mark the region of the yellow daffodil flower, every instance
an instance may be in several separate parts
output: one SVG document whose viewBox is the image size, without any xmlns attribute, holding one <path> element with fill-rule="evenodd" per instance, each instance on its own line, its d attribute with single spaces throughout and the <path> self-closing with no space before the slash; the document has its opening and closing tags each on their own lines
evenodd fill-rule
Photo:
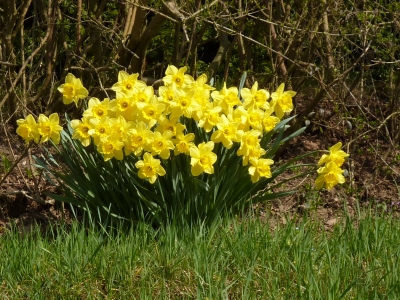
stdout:
<svg viewBox="0 0 400 300">
<path fill-rule="evenodd" d="M 209 103 L 207 107 L 203 109 L 203 110 L 200 114 L 198 122 L 198 127 L 203 128 L 206 132 L 210 132 L 220 121 L 220 113 L 222 109 L 220 106 L 214 106 L 213 103 Z"/>
<path fill-rule="evenodd" d="M 57 113 L 53 113 L 48 117 L 42 114 L 39 115 L 37 126 L 39 134 L 41 135 L 40 143 L 43 143 L 51 139 L 55 144 L 58 144 L 60 140 L 60 133 L 63 128 L 59 125 L 59 117 Z"/>
<path fill-rule="evenodd" d="M 260 147 L 260 141 L 259 137 L 261 136 L 262 132 L 258 130 L 249 130 L 251 131 L 244 132 L 241 136 L 241 143 L 240 147 L 237 152 L 238 157 L 239 156 L 247 156 L 249 155 L 251 150 Z"/>
<path fill-rule="evenodd" d="M 25 119 L 21 119 L 17 120 L 17 124 L 18 126 L 16 130 L 16 133 L 24 139 L 26 143 L 28 143 L 32 140 L 33 140 L 37 143 L 39 142 L 40 136 L 38 129 L 37 124 L 34 118 L 30 113 Z"/>
<path fill-rule="evenodd" d="M 252 159 L 258 159 L 263 156 L 266 152 L 267 151 L 260 146 L 258 146 L 254 148 L 249 148 L 248 155 L 244 156 L 243 157 L 242 165 L 245 166 L 247 166 L 249 161 Z"/>
<path fill-rule="evenodd" d="M 215 91 L 211 93 L 211 97 L 213 98 L 217 105 L 222 107 L 222 111 L 226 114 L 229 114 L 230 109 L 232 109 L 236 106 L 241 106 L 242 104 L 238 96 L 238 89 L 235 87 L 226 88 L 226 82 L 224 82 L 224 84 L 223 88 L 219 91 Z"/>
<path fill-rule="evenodd" d="M 161 134 L 166 131 L 168 130 L 172 132 L 173 134 L 173 136 L 175 136 L 180 133 L 182 133 L 186 126 L 178 122 L 174 119 L 171 120 L 166 117 L 165 115 L 161 115 L 159 119 L 159 126 L 156 127 L 156 131 L 160 132 Z"/>
<path fill-rule="evenodd" d="M 100 119 L 94 118 L 92 118 L 89 121 L 91 128 L 88 133 L 93 137 L 95 145 L 97 145 L 100 143 L 101 139 L 106 139 L 111 133 L 112 132 L 110 118 L 106 116 Z"/>
<path fill-rule="evenodd" d="M 177 88 L 175 84 L 173 84 L 169 86 L 168 87 L 164 86 L 159 87 L 159 91 L 158 89 L 159 95 L 158 99 L 162 104 L 163 102 L 166 106 L 164 113 L 166 115 L 170 114 L 171 112 L 171 102 L 173 102 L 175 98 L 175 92 Z"/>
<path fill-rule="evenodd" d="M 245 88 L 244 87 L 241 91 L 241 96 L 244 100 L 243 105 L 246 109 L 250 107 L 251 106 L 255 106 L 256 108 L 260 108 L 264 110 L 268 110 L 270 106 L 268 102 L 270 95 L 268 91 L 264 89 L 258 89 L 258 82 L 256 81 L 253 85 L 251 89 Z"/>
<path fill-rule="evenodd" d="M 156 96 L 152 96 L 150 102 L 148 103 L 138 103 L 137 106 L 142 115 L 139 116 L 141 120 L 148 124 L 149 128 L 152 128 L 159 120 L 162 114 L 165 109 L 165 104 L 159 102 Z"/>
<path fill-rule="evenodd" d="M 138 122 L 135 126 L 128 131 L 127 137 L 125 140 L 125 148 L 124 146 L 125 155 L 128 155 L 133 152 L 137 156 L 141 155 L 144 150 L 150 150 L 150 146 L 153 140 L 153 132 L 148 129 L 147 125 L 143 122 Z"/>
<path fill-rule="evenodd" d="M 327 190 L 328 190 L 332 189 L 335 185 L 339 184 L 343 184 L 345 182 L 345 178 L 343 175 L 344 170 L 341 169 L 335 162 L 331 161 L 326 164 L 326 166 L 320 168 L 316 171 L 321 175 L 316 179 L 315 183 L 317 190 L 321 189 L 325 186 Z"/>
<path fill-rule="evenodd" d="M 129 97 L 123 96 L 118 98 L 117 98 L 109 102 L 109 109 L 114 112 L 116 117 L 121 116 L 122 116 L 128 121 L 132 121 L 136 119 L 136 105 L 133 100 L 133 97 Z"/>
<path fill-rule="evenodd" d="M 292 99 L 297 93 L 293 91 L 284 91 L 285 84 L 283 82 L 278 88 L 276 91 L 271 94 L 272 101 L 271 101 L 270 105 L 274 108 L 275 114 L 279 119 L 282 119 L 285 113 L 290 113 L 293 109 L 294 108 L 293 104 Z"/>
<path fill-rule="evenodd" d="M 252 158 L 250 161 L 251 165 L 249 168 L 249 174 L 251 175 L 251 179 L 253 183 L 255 183 L 259 181 L 261 177 L 266 178 L 271 178 L 272 176 L 271 170 L 270 167 L 274 162 L 273 160 L 260 158 L 261 159 Z"/>
<path fill-rule="evenodd" d="M 191 118 L 193 112 L 198 110 L 202 107 L 194 100 L 194 98 L 180 90 L 176 90 L 176 98 L 174 102 L 171 102 L 172 118 L 178 118 L 182 115 L 188 117 L 186 118 Z"/>
<path fill-rule="evenodd" d="M 128 74 L 128 73 L 124 71 L 120 71 L 118 75 L 118 82 L 113 85 L 112 88 L 116 93 L 118 97 L 122 96 L 121 97 L 125 96 L 129 97 L 133 95 L 140 89 L 146 87 L 146 84 L 142 81 L 138 80 L 139 73 L 133 74 Z"/>
<path fill-rule="evenodd" d="M 170 156 L 170 150 L 173 150 L 175 147 L 171 139 L 173 137 L 173 133 L 170 131 L 166 131 L 162 134 L 159 132 L 155 132 L 153 136 L 153 139 L 151 145 L 151 153 L 153 156 L 158 155 L 162 158 L 167 160 Z"/>
<path fill-rule="evenodd" d="M 166 174 L 165 170 L 161 165 L 161 161 L 158 159 L 154 159 L 154 158 L 151 154 L 146 152 L 143 156 L 143 160 L 139 160 L 139 161 L 135 163 L 136 168 L 140 169 L 139 170 L 138 174 L 139 178 L 144 179 L 148 179 L 151 184 L 153 184 L 156 180 L 158 176 L 163 176 Z"/>
<path fill-rule="evenodd" d="M 132 121 L 127 122 L 125 118 L 121 116 L 118 116 L 118 118 L 110 118 L 111 131 L 115 136 L 115 138 L 122 140 L 126 139 L 127 133 L 133 125 Z"/>
<path fill-rule="evenodd" d="M 89 133 L 89 132 L 92 127 L 91 123 L 89 121 L 91 120 L 88 118 L 84 117 L 80 120 L 71 120 L 70 124 L 72 128 L 74 131 L 72 137 L 74 139 L 80 140 L 83 146 L 87 147 L 90 143 L 91 141 L 91 137 Z"/>
<path fill-rule="evenodd" d="M 343 143 L 339 142 L 329 148 L 329 154 L 323 154 L 321 158 L 318 163 L 318 165 L 323 165 L 324 163 L 333 162 L 339 167 L 344 163 L 345 159 L 345 158 L 349 157 L 349 154 L 340 149 L 342 146 L 342 144 Z"/>
<path fill-rule="evenodd" d="M 196 93 L 196 92 L 201 91 L 205 91 L 203 90 L 210 91 L 215 90 L 215 88 L 207 84 L 207 75 L 205 74 L 201 74 L 196 80 L 191 83 L 190 88 L 190 89 Z"/>
<path fill-rule="evenodd" d="M 110 109 L 109 99 L 107 99 L 107 98 L 102 101 L 101 101 L 97 98 L 93 97 L 89 100 L 88 105 L 88 109 L 84 110 L 83 117 L 94 118 L 100 119 L 108 115 L 109 107 Z"/>
<path fill-rule="evenodd" d="M 195 145 L 192 141 L 194 140 L 195 136 L 193 133 L 190 133 L 185 135 L 181 132 L 177 134 L 175 139 L 171 139 L 175 146 L 174 152 L 175 156 L 181 153 L 188 155 L 190 155 L 190 148 Z"/>
<path fill-rule="evenodd" d="M 58 91 L 62 93 L 63 97 L 63 103 L 67 105 L 73 102 L 75 102 L 76 106 L 77 106 L 80 99 L 85 99 L 88 95 L 88 91 L 82 84 L 81 80 L 77 78 L 72 74 L 68 73 L 65 79 L 65 83 L 58 87 Z"/>
<path fill-rule="evenodd" d="M 173 66 L 174 65 L 169 65 L 167 68 L 165 73 L 166 75 L 163 79 L 165 86 L 168 86 L 174 83 L 178 88 L 183 88 L 193 83 L 194 79 L 189 75 L 185 73 L 187 69 L 187 67 L 183 67 L 178 70 L 177 67 Z"/>
<path fill-rule="evenodd" d="M 101 139 L 100 143 L 98 144 L 97 149 L 102 155 L 103 153 L 104 161 L 108 161 L 114 157 L 118 160 L 122 160 L 123 158 L 123 153 L 122 149 L 124 145 L 125 144 L 116 137 L 113 136 Z"/>
<path fill-rule="evenodd" d="M 238 129 L 239 123 L 235 122 L 231 122 L 231 120 L 227 116 L 223 115 L 221 115 L 221 117 L 220 121 L 217 125 L 218 130 L 212 133 L 211 140 L 216 143 L 222 142 L 225 148 L 229 149 L 233 146 L 233 142 L 239 142 L 241 138 L 240 133 L 242 133 Z"/>
<path fill-rule="evenodd" d="M 198 147 L 194 146 L 190 147 L 191 165 L 191 172 L 193 176 L 197 176 L 204 172 L 208 174 L 213 174 L 214 172 L 213 164 L 217 161 L 217 155 L 211 151 L 214 149 L 214 144 L 211 140 L 210 142 L 204 143 L 199 144 Z"/>
<path fill-rule="evenodd" d="M 280 121 L 280 119 L 274 116 L 269 115 L 266 113 L 263 118 L 261 123 L 262 123 L 263 128 L 265 132 L 269 132 L 273 130 L 275 127 Z"/>
<path fill-rule="evenodd" d="M 238 107 L 234 109 L 232 113 L 233 121 L 238 123 L 238 129 L 244 131 L 249 131 L 250 129 L 250 124 L 248 120 L 249 118 L 249 114 L 247 110 L 242 106 L 238 106 Z"/>
<path fill-rule="evenodd" d="M 247 121 L 251 128 L 261 131 L 263 130 L 262 119 L 263 121 L 264 115 L 264 111 L 254 106 L 250 106 L 247 110 Z"/>
<path fill-rule="evenodd" d="M 154 90 L 152 86 L 147 86 L 143 88 L 142 88 L 135 94 L 133 98 L 137 106 L 140 102 L 143 106 L 143 104 L 150 103 L 150 102 L 154 95 Z"/>
<path fill-rule="evenodd" d="M 209 107 L 210 104 L 214 104 L 210 101 L 210 95 L 209 91 L 205 90 L 196 93 L 192 92 L 187 92 L 187 96 L 194 99 L 194 100 L 199 106 L 197 109 L 193 111 L 192 116 L 191 116 L 194 120 L 199 121 L 200 117 L 204 111 L 205 113 Z"/>
</svg>

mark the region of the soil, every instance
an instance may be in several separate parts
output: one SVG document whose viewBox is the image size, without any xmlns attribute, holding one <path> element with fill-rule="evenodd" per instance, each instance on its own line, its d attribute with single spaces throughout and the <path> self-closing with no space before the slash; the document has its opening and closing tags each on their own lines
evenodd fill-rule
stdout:
<svg viewBox="0 0 400 300">
<path fill-rule="evenodd" d="M 400 191 L 397 185 L 400 181 L 400 170 L 398 162 L 400 158 L 400 152 L 399 147 L 391 147 L 387 137 L 380 131 L 370 130 L 366 138 L 356 139 L 346 151 L 350 151 L 350 158 L 344 165 L 348 173 L 345 184 L 330 191 L 323 191 L 317 192 L 312 188 L 315 174 L 300 177 L 285 185 L 284 189 L 294 189 L 298 190 L 295 194 L 256 207 L 257 211 L 270 225 L 272 229 L 280 223 L 285 223 L 288 219 L 308 216 L 319 219 L 329 229 L 342 220 L 345 212 L 352 216 L 362 207 L 371 207 L 386 212 L 393 212 L 397 214 L 400 209 Z M 0 233 L 13 224 L 17 225 L 22 232 L 36 222 L 46 228 L 51 223 L 63 221 L 70 222 L 73 218 L 68 207 L 56 202 L 45 194 L 50 193 L 57 193 L 57 188 L 42 176 L 38 170 L 33 167 L 36 183 L 33 179 L 31 168 L 32 160 L 26 155 L 0 186 Z M 310 124 L 305 133 L 292 140 L 280 156 L 280 161 L 286 161 L 298 155 L 311 151 L 325 149 L 340 141 L 345 145 L 359 135 L 360 130 L 353 127 L 350 131 L 348 123 L 344 122 L 338 115 L 332 114 L 328 117 L 321 112 L 333 111 L 333 106 L 326 100 L 316 109 L 317 113 L 310 118 Z M 24 151 L 25 147 L 23 140 L 15 134 L 15 129 L 7 124 L 4 128 L 5 137 L 0 140 L 0 152 L 2 160 L 0 164 L 0 173 L 2 177 Z M 33 146 L 29 154 L 39 157 L 45 152 L 41 146 Z M 315 163 L 319 157 L 308 157 L 299 163 Z M 297 170 L 284 176 L 298 175 L 303 170 Z"/>
</svg>

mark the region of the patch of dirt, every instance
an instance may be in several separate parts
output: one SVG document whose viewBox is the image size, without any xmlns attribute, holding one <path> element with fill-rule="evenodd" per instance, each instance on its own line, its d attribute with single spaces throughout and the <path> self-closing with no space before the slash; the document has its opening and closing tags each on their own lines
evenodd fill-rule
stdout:
<svg viewBox="0 0 400 300">
<path fill-rule="evenodd" d="M 68 223 L 72 220 L 71 213 L 63 204 L 57 203 L 45 193 L 57 193 L 57 187 L 53 186 L 46 180 L 41 172 L 33 166 L 34 162 L 26 153 L 16 166 L 11 172 L 0 186 L 0 234 L 7 228 L 11 226 L 16 226 L 21 233 L 28 232 L 34 223 L 40 224 L 42 229 L 46 229 L 50 223 L 64 222 Z M 14 133 L 16 131 L 11 127 L 5 127 L 8 133 L 6 138 L 0 140 L 0 154 L 1 158 L 0 167 L 1 180 L 25 151 L 26 146 L 22 140 Z M 33 145 L 30 150 L 30 154 L 39 157 L 45 153 L 41 146 Z"/>
</svg>

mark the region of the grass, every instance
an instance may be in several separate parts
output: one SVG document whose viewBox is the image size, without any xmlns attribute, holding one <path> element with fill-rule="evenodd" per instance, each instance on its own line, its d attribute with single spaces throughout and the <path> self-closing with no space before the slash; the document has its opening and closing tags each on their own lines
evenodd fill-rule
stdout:
<svg viewBox="0 0 400 300">
<path fill-rule="evenodd" d="M 43 235 L 38 228 L 28 235 L 22 235 L 13 229 L 0 237 L 0 299 L 7 299 L 395 299 L 400 293 L 400 273 L 398 268 L 400 249 L 400 219 L 370 214 L 355 221 L 348 219 L 330 232 L 316 222 L 306 219 L 284 225 L 273 231 L 265 224 L 256 219 L 216 224 L 207 229 L 203 227 L 179 229 L 172 225 L 158 230 L 142 225 L 126 233 L 108 235 L 100 230 L 89 230 L 75 224 L 70 227 L 53 228 L 49 234 Z"/>
</svg>

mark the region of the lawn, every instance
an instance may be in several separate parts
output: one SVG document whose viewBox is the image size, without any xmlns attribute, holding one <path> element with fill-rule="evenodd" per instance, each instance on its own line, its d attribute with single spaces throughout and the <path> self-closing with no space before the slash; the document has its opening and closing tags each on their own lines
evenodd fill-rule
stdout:
<svg viewBox="0 0 400 300">
<path fill-rule="evenodd" d="M 88 229 L 76 223 L 69 226 L 55 226 L 44 233 L 37 226 L 29 234 L 23 234 L 16 229 L 7 231 L 0 237 L 0 299 L 395 299 L 400 293 L 400 274 L 397 268 L 400 252 L 399 220 L 389 215 L 382 215 L 369 211 L 361 213 L 355 219 L 346 218 L 329 230 L 311 218 L 305 218 L 283 224 L 272 230 L 268 224 L 254 217 L 240 220 L 217 222 L 210 227 L 195 226 L 183 228 L 172 225 L 157 229 L 144 225 L 139 225 L 128 232 L 117 230 L 112 235 L 98 229 Z"/>
</svg>

